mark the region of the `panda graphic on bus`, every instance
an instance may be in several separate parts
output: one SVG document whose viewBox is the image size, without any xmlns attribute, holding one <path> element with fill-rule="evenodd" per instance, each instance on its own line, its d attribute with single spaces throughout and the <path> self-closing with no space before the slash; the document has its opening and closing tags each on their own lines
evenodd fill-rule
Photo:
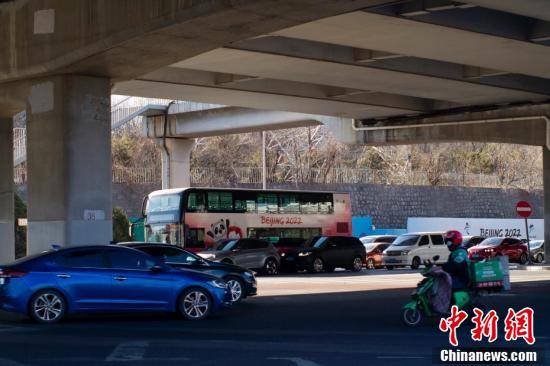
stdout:
<svg viewBox="0 0 550 366">
<path fill-rule="evenodd" d="M 215 242 L 220 242 L 226 239 L 239 239 L 243 238 L 243 234 L 241 228 L 237 226 L 232 226 L 229 219 L 220 219 L 210 225 L 210 229 L 205 233 Z"/>
</svg>

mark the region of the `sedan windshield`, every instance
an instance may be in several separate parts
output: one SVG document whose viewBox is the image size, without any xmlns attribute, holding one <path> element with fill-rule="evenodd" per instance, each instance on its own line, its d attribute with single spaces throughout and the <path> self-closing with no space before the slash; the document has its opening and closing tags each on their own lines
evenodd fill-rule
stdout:
<svg viewBox="0 0 550 366">
<path fill-rule="evenodd" d="M 378 237 L 374 236 L 368 236 L 360 238 L 360 241 L 364 244 L 374 243 Z"/>
<path fill-rule="evenodd" d="M 476 246 L 474 246 L 479 248 L 492 247 L 500 245 L 503 239 L 504 238 L 494 237 L 492 238 L 488 238 L 482 241 L 479 245 Z"/>
<path fill-rule="evenodd" d="M 541 247 L 544 243 L 544 241 L 540 240 L 530 241 L 530 248 L 533 249 L 537 249 Z"/>
<path fill-rule="evenodd" d="M 221 251 L 225 251 L 232 250 L 235 246 L 237 244 L 238 240 L 230 240 L 232 241 L 227 241 L 220 244 L 217 248 L 217 250 Z"/>
<path fill-rule="evenodd" d="M 378 245 L 376 244 L 365 244 L 364 246 L 367 253 L 375 249 Z"/>
<path fill-rule="evenodd" d="M 401 235 L 393 242 L 392 246 L 410 246 L 415 245 L 419 238 L 419 235 Z"/>
<path fill-rule="evenodd" d="M 315 237 L 308 241 L 305 245 L 305 246 L 315 248 L 321 248 L 324 244 L 328 238 L 323 236 L 324 237 Z"/>
</svg>

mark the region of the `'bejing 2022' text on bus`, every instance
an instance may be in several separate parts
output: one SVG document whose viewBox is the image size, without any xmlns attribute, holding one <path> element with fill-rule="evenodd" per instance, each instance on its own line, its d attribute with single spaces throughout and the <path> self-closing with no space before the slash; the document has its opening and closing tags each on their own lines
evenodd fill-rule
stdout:
<svg viewBox="0 0 550 366">
<path fill-rule="evenodd" d="M 145 227 L 145 241 L 175 244 L 193 250 L 200 250 L 211 247 L 222 240 L 249 237 L 273 240 L 283 237 L 301 238 L 306 239 L 319 235 L 351 235 L 351 206 L 349 194 L 343 193 L 290 191 L 274 190 L 218 189 L 214 188 L 183 188 L 154 191 L 147 196 L 144 203 Z"/>
</svg>

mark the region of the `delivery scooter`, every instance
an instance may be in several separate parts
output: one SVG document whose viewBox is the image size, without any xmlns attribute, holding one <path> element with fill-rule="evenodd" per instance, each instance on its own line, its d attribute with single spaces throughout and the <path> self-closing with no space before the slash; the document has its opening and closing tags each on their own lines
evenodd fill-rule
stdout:
<svg viewBox="0 0 550 366">
<path fill-rule="evenodd" d="M 424 317 L 432 317 L 444 315 L 433 310 L 430 303 L 430 297 L 434 287 L 438 273 L 443 270 L 433 264 L 439 259 L 439 256 L 435 256 L 432 261 L 428 260 L 423 261 L 425 268 L 421 273 L 425 278 L 417 284 L 417 288 L 412 292 L 411 299 L 402 309 L 401 316 L 405 325 L 412 327 L 419 325 Z M 451 305 L 457 305 L 459 309 L 463 309 L 472 306 L 472 297 L 467 290 L 461 290 L 452 292 L 451 301 Z"/>
</svg>

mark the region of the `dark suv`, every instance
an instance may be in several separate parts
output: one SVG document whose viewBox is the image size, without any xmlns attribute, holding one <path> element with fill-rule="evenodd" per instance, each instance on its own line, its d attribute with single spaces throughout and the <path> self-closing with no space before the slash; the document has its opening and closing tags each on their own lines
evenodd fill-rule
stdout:
<svg viewBox="0 0 550 366">
<path fill-rule="evenodd" d="M 359 271 L 362 269 L 366 256 L 365 248 L 359 239 L 354 237 L 340 236 L 317 236 L 309 240 L 305 245 L 294 252 L 286 255 L 284 260 L 288 264 L 292 264 L 296 270 L 300 270 L 304 269 L 316 273 L 334 271 L 335 267 L 340 267 L 354 271 Z"/>
</svg>

